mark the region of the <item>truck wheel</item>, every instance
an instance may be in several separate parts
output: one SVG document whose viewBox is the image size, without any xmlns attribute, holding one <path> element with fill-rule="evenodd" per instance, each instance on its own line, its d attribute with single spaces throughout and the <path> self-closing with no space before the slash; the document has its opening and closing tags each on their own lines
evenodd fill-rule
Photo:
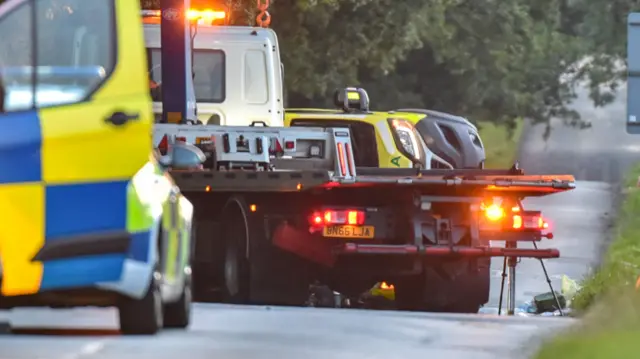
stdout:
<svg viewBox="0 0 640 359">
<path fill-rule="evenodd" d="M 182 329 L 188 327 L 191 317 L 192 295 L 192 284 L 191 275 L 186 275 L 181 295 L 178 301 L 166 304 L 164 308 L 164 327 L 171 328 L 177 328 Z"/>
<path fill-rule="evenodd" d="M 222 226 L 222 235 L 225 242 L 224 269 L 224 286 L 223 290 L 224 296 L 224 302 L 238 304 L 248 304 L 250 299 L 249 284 L 249 264 L 246 257 L 246 245 L 248 237 L 248 229 L 247 220 L 244 212 L 239 205 L 229 205 L 225 207 L 223 218 L 221 222 Z"/>
<path fill-rule="evenodd" d="M 160 273 L 154 270 L 148 290 L 141 299 L 135 299 L 127 298 L 122 301 L 119 306 L 119 313 L 120 329 L 123 334 L 128 335 L 149 335 L 156 334 L 163 326 L 163 306 L 159 283 Z"/>
<path fill-rule="evenodd" d="M 249 216 L 249 211 L 243 199 L 239 197 L 231 198 L 223 210 L 221 221 L 222 228 L 221 232 L 225 241 L 224 280 L 224 301 L 229 303 L 244 304 L 277 305 L 303 305 L 308 298 L 308 289 L 309 285 L 307 263 L 303 260 L 281 250 L 273 245 L 265 236 L 264 217 L 259 215 Z M 250 253 L 247 258 L 247 248 Z"/>
<path fill-rule="evenodd" d="M 476 267 L 469 268 L 470 261 L 461 261 L 452 265 L 460 272 L 452 278 L 448 278 L 446 272 L 448 268 L 441 266 L 426 267 L 423 275 L 402 278 L 396 282 L 396 303 L 399 309 L 417 311 L 464 313 L 477 313 L 480 307 L 488 301 L 490 282 L 490 258 L 480 258 Z"/>
</svg>

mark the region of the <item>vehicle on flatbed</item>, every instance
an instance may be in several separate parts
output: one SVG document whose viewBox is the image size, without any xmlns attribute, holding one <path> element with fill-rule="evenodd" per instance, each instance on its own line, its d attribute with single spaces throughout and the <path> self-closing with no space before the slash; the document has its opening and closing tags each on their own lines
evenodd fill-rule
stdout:
<svg viewBox="0 0 640 359">
<path fill-rule="evenodd" d="M 302 108 L 298 109 L 285 109 L 285 126 L 326 127 L 347 127 L 351 129 L 356 166 L 390 168 L 420 168 L 425 169 L 454 168 L 484 168 L 485 152 L 476 127 L 464 118 L 430 110 L 412 109 L 382 112 L 370 110 L 368 94 L 362 88 L 346 88 L 335 92 L 334 99 L 336 110 Z"/>
</svg>

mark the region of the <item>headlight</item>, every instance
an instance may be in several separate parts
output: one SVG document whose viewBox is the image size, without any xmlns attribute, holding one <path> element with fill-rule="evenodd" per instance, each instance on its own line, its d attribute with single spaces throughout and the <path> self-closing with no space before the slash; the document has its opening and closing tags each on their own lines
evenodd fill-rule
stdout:
<svg viewBox="0 0 640 359">
<path fill-rule="evenodd" d="M 424 166 L 424 149 L 420 140 L 419 139 L 419 134 L 413 124 L 406 120 L 402 119 L 388 119 L 398 150 L 413 161 L 415 165 L 420 165 Z"/>
</svg>

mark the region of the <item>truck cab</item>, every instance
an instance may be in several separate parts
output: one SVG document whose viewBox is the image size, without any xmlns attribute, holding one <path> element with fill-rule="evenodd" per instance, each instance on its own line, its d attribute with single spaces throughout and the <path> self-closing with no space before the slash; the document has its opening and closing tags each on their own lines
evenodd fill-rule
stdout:
<svg viewBox="0 0 640 359">
<path fill-rule="evenodd" d="M 277 37 L 274 31 L 268 28 L 218 25 L 216 21 L 220 16 L 224 17 L 224 12 L 190 10 L 187 15 L 192 22 L 192 40 L 193 82 L 197 107 L 197 120 L 204 124 L 218 125 L 245 126 L 256 122 L 260 122 L 270 126 L 283 126 L 283 74 Z M 161 86 L 161 40 L 160 11 L 143 11 L 145 45 L 147 53 L 150 80 Z M 157 119 L 161 118 L 162 110 L 161 99 L 157 91 L 152 91 L 154 113 Z"/>
</svg>

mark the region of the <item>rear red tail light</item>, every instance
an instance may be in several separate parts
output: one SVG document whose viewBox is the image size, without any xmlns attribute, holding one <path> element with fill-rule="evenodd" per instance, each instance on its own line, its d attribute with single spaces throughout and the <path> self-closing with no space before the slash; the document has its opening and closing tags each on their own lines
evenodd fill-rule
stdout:
<svg viewBox="0 0 640 359">
<path fill-rule="evenodd" d="M 539 230 L 548 229 L 549 225 L 544 219 L 539 212 L 529 212 L 525 211 L 521 214 L 513 215 L 512 228 L 515 229 L 532 229 Z"/>
<path fill-rule="evenodd" d="M 365 212 L 358 210 L 350 210 L 327 210 L 320 212 L 314 212 L 310 219 L 310 224 L 314 226 L 337 225 L 363 225 L 365 222 Z"/>
</svg>

